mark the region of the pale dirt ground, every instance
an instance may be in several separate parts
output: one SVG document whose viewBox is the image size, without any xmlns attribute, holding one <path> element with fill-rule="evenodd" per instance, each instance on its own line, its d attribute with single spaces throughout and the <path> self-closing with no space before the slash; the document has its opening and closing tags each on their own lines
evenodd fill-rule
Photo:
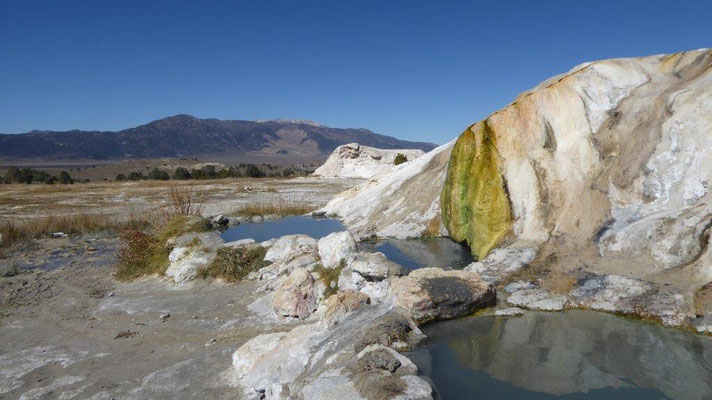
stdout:
<svg viewBox="0 0 712 400">
<path fill-rule="evenodd" d="M 289 329 L 288 325 L 256 315 L 246 307 L 258 297 L 255 283 L 226 284 L 213 281 L 198 281 L 192 287 L 181 288 L 155 276 L 126 284 L 112 279 L 118 242 L 113 232 L 57 239 L 36 239 L 11 251 L 0 263 L 18 265 L 22 271 L 16 276 L 0 277 L 0 399 L 240 399 L 239 391 L 230 385 L 231 355 L 244 342 L 258 333 Z M 75 185 L 71 187 L 4 185 L 0 192 L 0 215 L 27 218 L 46 213 L 96 212 L 118 214 L 153 205 L 173 183 L 148 184 L 143 183 Z M 296 181 L 272 180 L 189 182 L 194 189 L 206 194 L 206 214 L 224 213 L 245 202 L 297 198 L 319 205 L 325 203 L 336 193 L 357 183 L 352 181 L 315 179 L 301 179 Z M 163 323 L 159 317 L 165 313 L 171 314 Z M 250 186 L 249 192 L 238 188 Z M 121 331 L 128 337 L 117 337 Z"/>
<path fill-rule="evenodd" d="M 127 216 L 132 213 L 140 213 L 166 203 L 171 187 L 187 188 L 195 193 L 204 203 L 203 215 L 229 214 L 241 206 L 251 203 L 266 203 L 281 202 L 307 204 L 317 208 L 324 205 L 336 194 L 358 184 L 359 180 L 317 178 L 305 177 L 290 179 L 267 178 L 257 179 L 234 179 L 179 181 L 155 181 L 90 183 L 69 185 L 0 185 L 0 218 L 28 219 L 50 215 L 69 215 L 81 213 L 91 213 L 121 216 Z"/>
</svg>

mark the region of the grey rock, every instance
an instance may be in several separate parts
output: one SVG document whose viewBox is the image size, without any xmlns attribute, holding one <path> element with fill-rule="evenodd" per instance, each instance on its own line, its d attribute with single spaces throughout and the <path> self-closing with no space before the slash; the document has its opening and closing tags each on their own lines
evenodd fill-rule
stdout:
<svg viewBox="0 0 712 400">
<path fill-rule="evenodd" d="M 419 324 L 435 320 L 454 318 L 470 314 L 480 309 L 494 305 L 496 301 L 496 291 L 494 285 L 484 282 L 477 273 L 455 270 L 446 271 L 438 268 L 425 268 L 412 271 L 407 277 L 394 278 L 388 291 L 395 297 L 395 305 Z"/>
</svg>

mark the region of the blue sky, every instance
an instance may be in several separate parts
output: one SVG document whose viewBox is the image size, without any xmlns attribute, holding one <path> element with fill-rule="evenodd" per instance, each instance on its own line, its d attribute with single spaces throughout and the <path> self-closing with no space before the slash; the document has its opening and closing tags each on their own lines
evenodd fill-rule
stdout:
<svg viewBox="0 0 712 400">
<path fill-rule="evenodd" d="M 337 127 L 362 127 L 401 138 L 442 143 L 458 135 L 465 127 L 507 104 L 518 94 L 550 76 L 561 73 L 582 62 L 599 59 L 665 53 L 712 46 L 712 1 L 493 1 L 489 2 L 467 1 L 246 1 L 7 1 L 0 1 L 0 133 L 15 133 L 38 129 L 84 129 L 117 130 L 179 113 L 226 119 L 302 118 Z"/>
</svg>

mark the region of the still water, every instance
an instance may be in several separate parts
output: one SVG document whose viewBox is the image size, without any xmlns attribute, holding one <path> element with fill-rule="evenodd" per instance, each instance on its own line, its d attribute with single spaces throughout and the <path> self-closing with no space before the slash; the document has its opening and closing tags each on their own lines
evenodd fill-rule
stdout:
<svg viewBox="0 0 712 400">
<path fill-rule="evenodd" d="M 421 374 L 432 383 L 438 399 L 451 400 L 486 398 L 501 399 L 712 399 L 712 338 L 591 311 L 568 311 L 553 313 L 531 312 L 520 317 L 473 317 L 428 325 L 422 330 L 429 337 L 414 351 L 406 355 L 418 365 Z"/>
<path fill-rule="evenodd" d="M 407 356 L 418 365 L 421 375 L 432 383 L 437 400 L 489 399 L 602 399 L 606 400 L 625 399 L 712 399 L 712 338 L 590 311 L 568 311 L 553 313 L 530 312 L 520 317 L 472 317 L 426 325 L 423 330 L 429 337 Z M 444 238 L 435 239 L 375 241 L 359 244 L 364 250 L 382 252 L 390 259 L 410 269 L 432 266 L 460 269 L 473 261 L 468 249 Z M 290 217 L 256 224 L 246 223 L 230 228 L 222 236 L 227 241 L 249 238 L 262 241 L 290 234 L 306 234 L 317 239 L 346 228 L 337 220 L 302 217 Z"/>
<path fill-rule="evenodd" d="M 416 240 L 400 240 L 392 239 L 375 241 L 359 244 L 363 250 L 374 252 L 382 252 L 389 259 L 409 269 L 416 269 L 428 266 L 439 267 L 447 269 L 460 269 L 474 261 L 468 249 L 446 238 L 429 238 Z M 338 220 L 323 218 L 315 218 L 298 216 L 266 221 L 259 223 L 244 223 L 227 229 L 222 235 L 224 241 L 230 241 L 251 238 L 259 242 L 286 235 L 299 234 L 305 234 L 317 239 L 324 237 L 331 233 L 347 230 Z"/>
</svg>

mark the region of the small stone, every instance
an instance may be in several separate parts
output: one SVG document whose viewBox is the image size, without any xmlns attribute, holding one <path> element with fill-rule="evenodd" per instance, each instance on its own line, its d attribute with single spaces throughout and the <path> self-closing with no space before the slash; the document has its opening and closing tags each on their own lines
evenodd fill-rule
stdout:
<svg viewBox="0 0 712 400">
<path fill-rule="evenodd" d="M 524 314 L 524 310 L 520 308 L 516 307 L 511 307 L 507 308 L 495 311 L 494 314 L 496 316 L 520 316 Z"/>
<path fill-rule="evenodd" d="M 115 293 L 114 292 L 110 292 L 106 295 L 109 297 L 114 297 L 115 295 Z"/>
<path fill-rule="evenodd" d="M 161 322 L 165 322 L 170 316 L 170 314 L 168 313 L 164 313 L 159 316 L 159 318 Z"/>
<path fill-rule="evenodd" d="M 205 345 L 206 347 L 210 346 L 218 341 L 216 340 L 218 339 L 212 338 L 211 339 L 207 341 Z"/>
<path fill-rule="evenodd" d="M 51 238 L 64 238 L 68 235 L 62 232 L 55 232 L 51 234 Z"/>
<path fill-rule="evenodd" d="M 213 226 L 223 226 L 228 225 L 229 221 L 230 222 L 228 218 L 222 215 L 216 215 L 218 216 L 211 217 L 210 220 L 210 224 Z"/>
</svg>

